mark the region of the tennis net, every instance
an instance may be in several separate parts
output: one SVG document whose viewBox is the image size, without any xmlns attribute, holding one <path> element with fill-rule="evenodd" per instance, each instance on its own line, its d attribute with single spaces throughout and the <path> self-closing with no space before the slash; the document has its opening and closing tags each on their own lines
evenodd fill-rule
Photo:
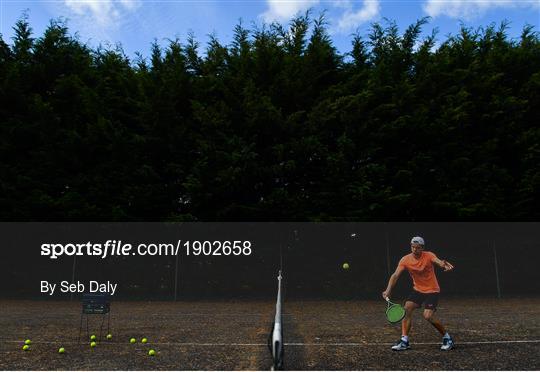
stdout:
<svg viewBox="0 0 540 372">
<path fill-rule="evenodd" d="M 269 339 L 269 348 L 272 355 L 273 363 L 272 370 L 281 370 L 283 367 L 283 359 L 284 353 L 283 338 L 282 315 L 282 273 L 280 269 L 277 279 L 278 279 L 278 290 L 275 310 L 275 314 Z"/>
</svg>

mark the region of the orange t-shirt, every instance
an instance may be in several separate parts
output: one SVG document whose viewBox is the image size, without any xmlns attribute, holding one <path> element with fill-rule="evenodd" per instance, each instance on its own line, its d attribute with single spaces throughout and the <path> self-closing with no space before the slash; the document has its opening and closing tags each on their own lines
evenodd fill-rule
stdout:
<svg viewBox="0 0 540 372">
<path fill-rule="evenodd" d="M 398 267 L 402 267 L 408 271 L 413 281 L 413 289 L 422 293 L 437 293 L 441 291 L 434 271 L 433 260 L 438 257 L 433 253 L 428 251 L 423 251 L 419 259 L 415 258 L 412 253 L 405 256 L 399 262 Z"/>
</svg>

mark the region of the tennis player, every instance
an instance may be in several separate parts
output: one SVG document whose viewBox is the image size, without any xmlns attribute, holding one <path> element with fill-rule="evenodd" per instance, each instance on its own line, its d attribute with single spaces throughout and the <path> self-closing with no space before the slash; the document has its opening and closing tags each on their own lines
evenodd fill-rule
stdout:
<svg viewBox="0 0 540 372">
<path fill-rule="evenodd" d="M 440 260 L 434 253 L 424 250 L 425 244 L 423 237 L 413 237 L 411 241 L 411 254 L 402 257 L 395 272 L 391 275 L 386 289 L 382 294 L 383 298 L 390 297 L 392 291 L 399 277 L 404 270 L 408 271 L 413 281 L 413 289 L 406 301 L 404 306 L 406 313 L 402 321 L 402 337 L 391 349 L 397 351 L 406 350 L 410 348 L 409 340 L 408 336 L 411 328 L 412 319 L 412 315 L 415 309 L 424 305 L 423 318 L 436 328 L 443 337 L 442 342 L 441 350 L 451 350 L 454 346 L 453 340 L 443 325 L 434 315 L 438 302 L 440 288 L 434 270 L 434 264 L 446 271 L 454 269 L 453 265 L 444 260 Z"/>
</svg>

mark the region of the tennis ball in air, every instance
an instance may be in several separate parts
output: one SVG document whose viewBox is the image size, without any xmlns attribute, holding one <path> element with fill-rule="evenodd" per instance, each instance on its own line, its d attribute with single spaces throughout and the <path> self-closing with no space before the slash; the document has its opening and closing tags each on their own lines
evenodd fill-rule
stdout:
<svg viewBox="0 0 540 372">
<path fill-rule="evenodd" d="M 90 344 L 91 348 L 93 348 L 98 344 L 94 341 L 92 341 Z"/>
<path fill-rule="evenodd" d="M 22 350 L 26 351 L 30 349 L 29 345 L 24 345 L 22 348 Z"/>
<path fill-rule="evenodd" d="M 96 340 L 96 336 L 95 335 L 91 335 L 90 338 L 91 341 L 95 341 Z"/>
<path fill-rule="evenodd" d="M 28 339 L 24 341 L 25 346 L 26 345 L 30 345 L 31 344 L 31 340 L 29 339 Z"/>
<path fill-rule="evenodd" d="M 149 349 L 148 355 L 150 356 L 154 356 L 155 354 L 155 350 L 151 349 L 150 351 Z"/>
<path fill-rule="evenodd" d="M 343 263 L 342 267 L 344 267 L 342 268 L 346 270 L 349 269 L 349 264 L 347 263 Z"/>
<path fill-rule="evenodd" d="M 136 343 L 136 339 L 135 338 L 131 338 L 130 341 L 130 343 L 133 343 L 131 344 Z"/>
<path fill-rule="evenodd" d="M 111 340 L 112 338 L 112 334 L 107 334 L 106 338 L 108 339 L 106 340 Z"/>
<path fill-rule="evenodd" d="M 65 349 L 62 347 L 60 348 L 59 348 L 58 352 L 61 354 L 65 353 Z"/>
<path fill-rule="evenodd" d="M 147 338 L 144 338 L 140 341 L 143 343 L 147 343 L 148 339 L 147 341 Z"/>
</svg>

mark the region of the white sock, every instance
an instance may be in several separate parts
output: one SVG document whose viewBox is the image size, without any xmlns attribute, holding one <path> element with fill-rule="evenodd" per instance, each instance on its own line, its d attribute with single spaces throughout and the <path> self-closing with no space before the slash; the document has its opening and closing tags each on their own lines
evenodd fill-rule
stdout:
<svg viewBox="0 0 540 372">
<path fill-rule="evenodd" d="M 408 336 L 404 335 L 402 335 L 401 339 L 406 342 L 408 342 L 409 341 Z"/>
</svg>

